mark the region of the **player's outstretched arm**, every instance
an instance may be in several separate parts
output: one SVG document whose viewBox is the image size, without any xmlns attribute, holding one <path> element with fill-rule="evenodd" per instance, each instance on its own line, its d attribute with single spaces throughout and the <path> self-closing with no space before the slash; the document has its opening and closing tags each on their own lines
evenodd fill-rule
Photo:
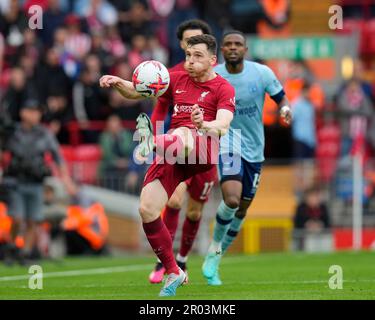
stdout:
<svg viewBox="0 0 375 320">
<path fill-rule="evenodd" d="M 116 76 L 109 75 L 105 75 L 100 78 L 99 82 L 101 87 L 106 88 L 114 87 L 123 97 L 130 99 L 142 99 L 146 98 L 144 97 L 138 92 L 135 89 L 132 82 L 122 79 Z"/>
<path fill-rule="evenodd" d="M 194 124 L 199 130 L 204 131 L 208 133 L 212 133 L 221 136 L 225 135 L 229 129 L 231 122 L 233 118 L 233 113 L 226 109 L 219 109 L 216 115 L 216 119 L 212 121 L 203 121 L 203 114 L 198 105 L 193 105 L 193 111 L 191 115 L 191 119 Z"/>
</svg>

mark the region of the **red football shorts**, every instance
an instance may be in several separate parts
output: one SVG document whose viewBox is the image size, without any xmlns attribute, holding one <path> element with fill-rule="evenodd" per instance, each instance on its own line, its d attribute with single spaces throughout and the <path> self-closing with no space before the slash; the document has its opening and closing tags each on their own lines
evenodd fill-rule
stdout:
<svg viewBox="0 0 375 320">
<path fill-rule="evenodd" d="M 197 177 L 200 188 L 196 188 L 193 179 L 194 184 L 189 187 L 189 192 L 192 191 L 195 200 L 200 201 L 206 201 L 205 196 L 202 192 L 206 190 L 207 195 L 212 187 L 208 183 L 217 179 L 217 171 L 216 167 L 218 160 L 219 143 L 218 139 L 209 139 L 208 145 L 205 136 L 197 135 L 196 131 L 192 129 L 193 136 L 195 140 L 195 147 L 192 152 L 195 156 L 195 160 L 196 164 L 189 163 L 179 164 L 180 163 L 170 164 L 166 161 L 161 163 L 154 159 L 145 176 L 143 186 L 157 179 L 160 181 L 170 198 L 173 193 L 179 184 L 199 174 L 205 174 L 202 178 Z M 203 159 L 205 161 L 199 161 Z"/>
<path fill-rule="evenodd" d="M 203 203 L 208 201 L 210 192 L 212 188 L 217 181 L 218 177 L 217 171 L 217 167 L 213 166 L 210 170 L 195 175 L 186 181 L 185 181 L 187 185 L 189 193 L 192 199 L 199 202 L 203 202 Z"/>
</svg>

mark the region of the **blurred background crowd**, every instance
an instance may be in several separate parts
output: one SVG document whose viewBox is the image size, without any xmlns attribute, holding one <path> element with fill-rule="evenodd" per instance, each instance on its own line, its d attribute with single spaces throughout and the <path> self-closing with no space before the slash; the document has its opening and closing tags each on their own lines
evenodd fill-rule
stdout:
<svg viewBox="0 0 375 320">
<path fill-rule="evenodd" d="M 31 120 L 24 110 L 39 109 L 40 121 L 57 140 L 59 150 L 67 168 L 59 168 L 75 181 L 76 185 L 87 184 L 138 196 L 146 167 L 137 165 L 133 161 L 135 119 L 140 112 L 152 113 L 154 100 L 132 101 L 124 99 L 114 90 L 102 90 L 97 83 L 101 75 L 109 73 L 130 80 L 134 69 L 141 61 L 155 59 L 170 67 L 185 59 L 176 37 L 176 27 L 186 19 L 199 18 L 209 23 L 218 42 L 225 30 L 235 28 L 249 35 L 249 57 L 272 67 L 280 79 L 292 104 L 294 119 L 290 128 L 279 121 L 277 110 L 270 99 L 266 99 L 264 114 L 266 138 L 266 156 L 271 166 L 275 162 L 293 166 L 291 189 L 295 200 L 295 224 L 302 228 L 330 228 L 327 210 L 319 209 L 319 193 L 328 190 L 333 183 L 341 182 L 335 189 L 344 202 L 352 199 L 346 173 L 352 168 L 346 156 L 360 154 L 365 170 L 364 204 L 368 209 L 367 214 L 373 212 L 371 200 L 374 196 L 375 170 L 371 159 L 375 154 L 375 1 L 338 1 L 318 0 L 312 5 L 295 0 L 77 0 L 1 0 L 0 5 L 0 113 L 2 145 L 14 124 Z M 302 47 L 302 54 L 276 56 L 278 45 L 271 47 L 274 39 L 295 39 L 295 36 L 329 38 L 329 45 L 336 48 L 321 56 L 308 53 L 315 48 Z M 334 4 L 342 5 L 344 15 L 343 28 L 333 30 L 328 27 L 328 7 Z M 29 8 L 36 4 L 43 9 L 43 29 L 29 29 Z M 50 207 L 55 190 L 47 184 L 44 188 L 44 200 L 46 208 Z M 79 186 L 68 194 L 76 201 L 80 196 Z M 262 52 L 260 40 L 270 46 L 268 52 Z M 347 37 L 349 42 L 340 45 L 339 37 Z M 4 169 L 8 160 L 5 151 L 2 160 Z M 86 215 L 104 210 L 96 207 Z M 108 233 L 108 225 L 103 227 L 104 234 Z M 52 157 L 58 165 L 62 160 Z M 85 206 L 90 209 L 95 200 Z M 352 49 L 346 52 L 343 48 L 348 46 Z M 314 224 L 309 220 L 320 220 Z"/>
</svg>

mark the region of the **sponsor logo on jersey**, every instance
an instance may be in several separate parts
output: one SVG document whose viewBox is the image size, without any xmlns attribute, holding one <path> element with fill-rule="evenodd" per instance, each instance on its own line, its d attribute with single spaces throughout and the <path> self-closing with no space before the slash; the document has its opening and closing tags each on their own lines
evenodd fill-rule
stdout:
<svg viewBox="0 0 375 320">
<path fill-rule="evenodd" d="M 173 108 L 174 112 L 173 112 L 172 116 L 176 116 L 179 113 L 192 113 L 193 109 L 193 105 L 181 105 L 175 104 Z M 204 109 L 202 108 L 200 108 L 201 111 L 204 115 Z"/>
</svg>

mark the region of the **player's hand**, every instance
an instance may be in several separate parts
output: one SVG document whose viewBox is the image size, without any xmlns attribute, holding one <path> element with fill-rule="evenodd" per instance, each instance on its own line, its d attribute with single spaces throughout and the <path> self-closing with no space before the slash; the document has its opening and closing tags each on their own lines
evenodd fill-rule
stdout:
<svg viewBox="0 0 375 320">
<path fill-rule="evenodd" d="M 106 88 L 108 88 L 112 86 L 115 86 L 121 83 L 122 81 L 122 79 L 116 76 L 109 75 L 105 75 L 101 77 L 99 81 L 101 87 Z"/>
<path fill-rule="evenodd" d="M 203 113 L 199 106 L 200 105 L 195 104 L 194 106 L 193 104 L 191 116 L 191 120 L 196 127 L 197 129 L 201 129 L 203 124 Z"/>
<path fill-rule="evenodd" d="M 289 106 L 283 106 L 280 111 L 280 114 L 281 116 L 288 125 L 291 123 L 292 119 L 292 112 Z"/>
</svg>

